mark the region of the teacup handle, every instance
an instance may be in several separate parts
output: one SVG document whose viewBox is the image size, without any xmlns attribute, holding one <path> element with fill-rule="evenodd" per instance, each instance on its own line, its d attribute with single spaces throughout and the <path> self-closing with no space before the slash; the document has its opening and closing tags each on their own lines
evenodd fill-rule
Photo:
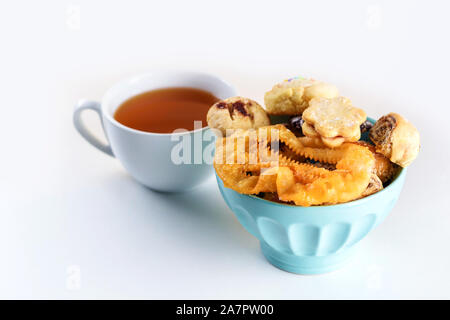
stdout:
<svg viewBox="0 0 450 320">
<path fill-rule="evenodd" d="M 81 118 L 81 113 L 87 109 L 95 111 L 99 116 L 104 131 L 102 116 L 101 104 L 97 102 L 93 101 L 82 100 L 77 103 L 74 109 L 73 117 L 73 121 L 74 125 L 77 130 L 85 140 L 98 149 L 111 156 L 115 157 L 109 144 L 104 144 L 98 139 L 89 131 L 84 123 Z"/>
</svg>

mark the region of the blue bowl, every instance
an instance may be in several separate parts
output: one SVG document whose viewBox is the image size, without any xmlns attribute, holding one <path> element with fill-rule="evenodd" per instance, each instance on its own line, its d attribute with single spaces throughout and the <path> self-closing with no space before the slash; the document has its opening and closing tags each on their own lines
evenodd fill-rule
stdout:
<svg viewBox="0 0 450 320">
<path fill-rule="evenodd" d="M 355 253 L 356 244 L 385 219 L 394 206 L 398 199 L 404 183 L 407 169 L 403 168 L 386 188 L 372 195 L 358 200 L 336 205 L 304 207 L 282 204 L 262 199 L 255 196 L 241 194 L 231 189 L 224 187 L 222 180 L 216 175 L 217 180 L 220 191 L 229 208 L 233 211 L 244 228 L 259 240 L 263 254 L 271 264 L 285 271 L 302 274 L 317 274 L 329 272 L 340 268 Z"/>
</svg>

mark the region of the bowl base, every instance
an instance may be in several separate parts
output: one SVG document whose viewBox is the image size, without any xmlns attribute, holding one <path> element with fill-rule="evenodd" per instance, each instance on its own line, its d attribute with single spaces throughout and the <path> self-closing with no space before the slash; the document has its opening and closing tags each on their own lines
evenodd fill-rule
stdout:
<svg viewBox="0 0 450 320">
<path fill-rule="evenodd" d="M 293 273 L 307 275 L 327 273 L 338 269 L 348 262 L 355 252 L 355 245 L 351 247 L 341 249 L 336 253 L 323 256 L 299 256 L 292 254 L 280 252 L 275 250 L 266 243 L 261 240 L 261 249 L 266 259 L 273 265 L 281 270 Z"/>
</svg>

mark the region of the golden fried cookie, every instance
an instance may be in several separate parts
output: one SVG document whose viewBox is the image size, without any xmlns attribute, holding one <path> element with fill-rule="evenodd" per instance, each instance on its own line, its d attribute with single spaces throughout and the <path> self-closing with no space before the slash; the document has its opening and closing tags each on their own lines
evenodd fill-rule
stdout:
<svg viewBox="0 0 450 320">
<path fill-rule="evenodd" d="M 289 79 L 277 84 L 269 91 L 264 95 L 264 102 L 268 113 L 274 115 L 299 115 L 307 108 L 310 100 L 314 98 L 331 98 L 336 97 L 340 94 L 335 86 L 315 80 L 298 77 Z"/>
<path fill-rule="evenodd" d="M 369 183 L 366 189 L 361 195 L 361 198 L 371 195 L 383 189 L 383 184 L 379 177 L 374 173 L 371 176 Z"/>
<path fill-rule="evenodd" d="M 376 147 L 376 151 L 383 154 L 393 162 L 403 167 L 407 166 L 417 157 L 420 147 L 420 136 L 418 130 L 407 120 L 398 114 L 394 113 L 391 113 L 380 118 L 375 124 L 369 132 L 369 136 Z"/>
<path fill-rule="evenodd" d="M 224 136 L 228 133 L 232 133 L 235 129 L 245 129 L 258 128 L 264 126 L 270 125 L 270 121 L 266 112 L 258 103 L 250 99 L 241 97 L 232 97 L 215 103 L 209 110 L 207 114 L 207 122 L 209 127 L 211 128 L 220 130 Z"/>
<path fill-rule="evenodd" d="M 383 154 L 376 152 L 376 147 L 373 145 L 365 141 L 358 141 L 353 143 L 364 146 L 370 150 L 374 156 L 375 160 L 375 164 L 373 170 L 373 171 L 379 178 L 382 182 L 384 184 L 388 183 L 394 176 L 398 170 L 398 165 L 392 162 L 386 157 Z"/>
<path fill-rule="evenodd" d="M 366 113 L 361 109 L 354 107 L 349 99 L 344 97 L 337 97 L 331 99 L 319 98 L 315 98 L 310 101 L 308 109 L 305 110 L 302 116 L 306 123 L 314 127 L 314 130 L 321 136 L 327 138 L 340 137 L 347 138 L 347 141 L 357 141 L 360 137 L 360 126 L 366 119 Z"/>
</svg>

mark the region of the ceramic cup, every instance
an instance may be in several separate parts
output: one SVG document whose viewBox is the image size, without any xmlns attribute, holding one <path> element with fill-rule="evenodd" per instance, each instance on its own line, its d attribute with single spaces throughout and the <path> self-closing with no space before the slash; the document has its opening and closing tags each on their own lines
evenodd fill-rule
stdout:
<svg viewBox="0 0 450 320">
<path fill-rule="evenodd" d="M 207 126 L 196 130 L 167 134 L 143 132 L 125 126 L 114 119 L 113 115 L 117 108 L 126 100 L 141 93 L 155 89 L 171 87 L 188 87 L 206 90 L 210 92 L 218 98 L 223 99 L 236 95 L 236 90 L 230 85 L 216 76 L 194 72 L 165 72 L 156 72 L 133 77 L 118 83 L 107 91 L 101 102 L 82 100 L 75 106 L 73 117 L 75 127 L 82 136 L 93 146 L 107 154 L 118 159 L 133 178 L 142 184 L 154 190 L 166 192 L 174 192 L 188 190 L 200 184 L 213 174 L 213 170 L 211 164 L 197 157 L 213 142 L 214 136 Z M 93 110 L 99 115 L 108 143 L 104 144 L 91 133 L 87 128 L 81 117 L 83 110 Z M 174 149 L 181 141 L 189 141 L 187 145 L 191 150 L 189 160 L 181 163 L 172 160 Z"/>
</svg>

